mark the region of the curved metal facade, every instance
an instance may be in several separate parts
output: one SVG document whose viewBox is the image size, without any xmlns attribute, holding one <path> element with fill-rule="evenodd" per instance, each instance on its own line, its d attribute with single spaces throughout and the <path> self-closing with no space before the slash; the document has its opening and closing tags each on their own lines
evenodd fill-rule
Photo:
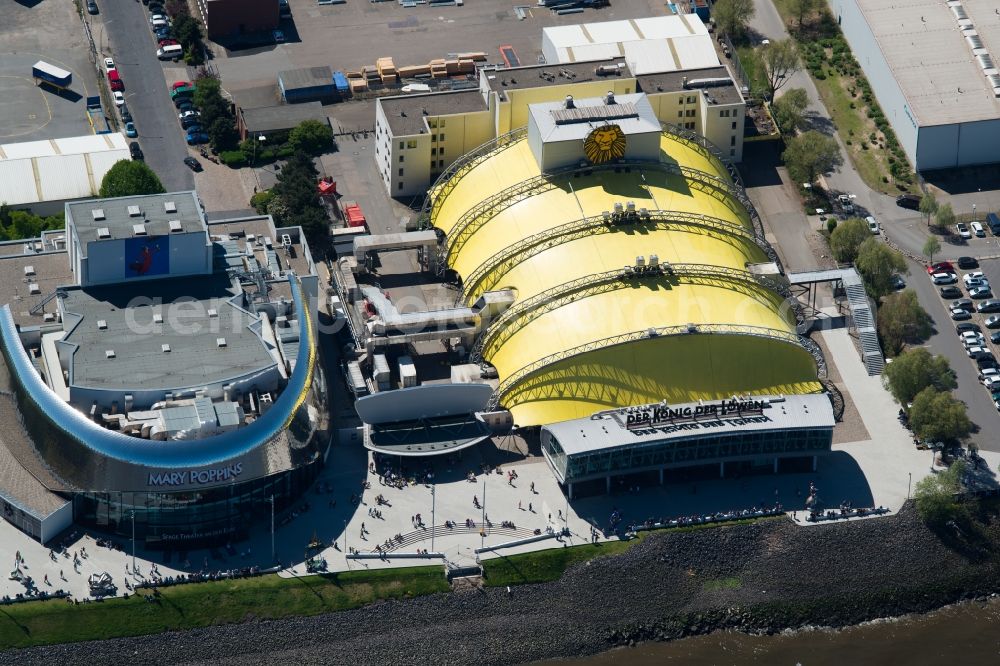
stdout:
<svg viewBox="0 0 1000 666">
<path fill-rule="evenodd" d="M 449 181 L 436 183 L 427 206 L 432 224 L 446 233 L 447 264 L 465 278 L 463 300 L 471 306 L 485 290 L 512 289 L 518 297 L 513 306 L 493 322 L 474 351 L 498 369 L 502 390 L 495 396 L 520 425 L 538 425 L 588 416 L 598 410 L 660 401 L 683 402 L 730 397 L 736 393 L 774 394 L 819 392 L 816 361 L 795 332 L 796 317 L 781 282 L 752 273 L 747 265 L 774 261 L 775 255 L 760 233 L 759 220 L 739 182 L 708 146 L 668 127 L 661 133 L 659 161 L 625 161 L 603 165 L 582 165 L 542 174 L 522 132 L 465 159 Z M 636 214 L 610 221 L 606 212 L 633 201 Z M 636 270 L 637 257 L 649 258 L 657 255 L 659 269 Z M 660 331 L 689 331 L 697 334 L 661 335 Z"/>
<path fill-rule="evenodd" d="M 132 437 L 101 427 L 59 398 L 44 382 L 22 346 L 8 305 L 0 309 L 0 348 L 10 372 L 13 391 L 39 458 L 70 488 L 86 491 L 178 492 L 238 484 L 304 466 L 318 460 L 320 447 L 329 441 L 328 391 L 322 365 L 318 363 L 314 324 L 299 281 L 292 275 L 288 276 L 300 326 L 300 344 L 294 372 L 270 409 L 244 428 L 199 440 L 153 441 Z"/>
</svg>

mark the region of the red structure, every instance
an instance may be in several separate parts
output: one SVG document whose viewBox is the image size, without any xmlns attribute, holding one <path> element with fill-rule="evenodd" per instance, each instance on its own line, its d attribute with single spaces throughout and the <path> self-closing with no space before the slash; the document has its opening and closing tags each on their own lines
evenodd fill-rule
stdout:
<svg viewBox="0 0 1000 666">
<path fill-rule="evenodd" d="M 236 37 L 244 34 L 274 30 L 279 26 L 279 3 L 275 0 L 197 0 L 205 24 L 207 36 L 214 40 L 229 37 Z"/>
</svg>

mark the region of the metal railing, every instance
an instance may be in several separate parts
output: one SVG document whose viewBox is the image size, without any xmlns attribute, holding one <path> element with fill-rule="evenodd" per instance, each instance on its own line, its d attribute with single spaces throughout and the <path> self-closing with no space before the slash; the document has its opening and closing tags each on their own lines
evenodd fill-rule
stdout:
<svg viewBox="0 0 1000 666">
<path fill-rule="evenodd" d="M 645 231 L 656 230 L 667 230 L 675 226 L 701 227 L 729 235 L 736 236 L 755 244 L 771 261 L 781 264 L 776 252 L 763 236 L 758 235 L 756 231 L 736 222 L 701 214 L 673 211 L 654 210 L 644 213 L 625 214 L 625 223 L 611 223 L 602 215 L 590 216 L 561 225 L 527 237 L 491 256 L 464 279 L 463 285 L 464 299 L 474 297 L 493 288 L 510 269 L 551 248 L 583 238 L 613 232 L 623 227 Z"/>
<path fill-rule="evenodd" d="M 771 291 L 791 300 L 792 296 L 788 286 L 764 276 L 737 269 L 700 264 L 660 264 L 639 269 L 629 266 L 620 269 L 584 276 L 541 292 L 523 301 L 516 303 L 502 314 L 479 336 L 472 349 L 471 360 L 478 363 L 488 356 L 492 356 L 492 350 L 502 344 L 533 320 L 569 302 L 621 288 L 622 284 L 645 280 L 650 280 L 724 282 L 731 286 L 737 284 L 752 288 L 756 292 Z"/>
<path fill-rule="evenodd" d="M 693 331 L 689 324 L 633 331 L 592 341 L 565 351 L 548 355 L 520 368 L 502 381 L 489 400 L 486 410 L 497 410 L 503 399 L 529 376 L 547 367 L 565 360 L 588 353 L 647 339 L 662 337 L 689 335 L 736 335 L 758 337 L 793 345 L 804 349 L 814 356 L 811 347 L 817 347 L 811 340 L 787 331 L 763 327 L 735 324 L 696 324 Z M 543 384 L 550 385 L 553 391 L 559 390 L 547 378 Z"/>
</svg>

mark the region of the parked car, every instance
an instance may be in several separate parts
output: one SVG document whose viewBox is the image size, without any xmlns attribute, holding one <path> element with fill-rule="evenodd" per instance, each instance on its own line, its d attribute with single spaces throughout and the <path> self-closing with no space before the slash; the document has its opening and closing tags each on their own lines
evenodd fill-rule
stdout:
<svg viewBox="0 0 1000 666">
<path fill-rule="evenodd" d="M 984 228 L 980 222 L 975 221 L 970 224 L 971 231 L 974 235 L 978 237 L 985 237 L 985 232 Z"/>
<path fill-rule="evenodd" d="M 880 228 L 878 223 L 876 219 L 872 216 L 866 216 L 865 220 L 872 234 L 879 234 Z"/>
<path fill-rule="evenodd" d="M 167 22 L 167 18 L 164 14 L 160 13 L 151 13 L 149 20 L 151 24 L 158 21 Z"/>
<path fill-rule="evenodd" d="M 197 172 L 203 170 L 201 163 L 194 157 L 189 156 L 184 158 L 183 162 L 193 171 Z"/>
<path fill-rule="evenodd" d="M 175 90 L 179 88 L 188 87 L 193 87 L 192 83 L 188 81 L 175 81 L 171 86 L 171 91 Z"/>
<path fill-rule="evenodd" d="M 186 136 L 186 140 L 189 145 L 197 145 L 201 144 L 208 143 L 210 139 L 208 135 L 204 133 L 188 133 Z"/>
<path fill-rule="evenodd" d="M 103 60 L 104 67 L 106 72 L 111 70 L 116 69 L 115 63 L 113 59 L 109 57 L 105 57 Z"/>
<path fill-rule="evenodd" d="M 971 312 L 974 311 L 974 302 L 970 299 L 961 298 L 952 302 L 950 306 L 953 309 L 963 309 Z"/>
<path fill-rule="evenodd" d="M 201 124 L 200 118 L 196 116 L 190 116 L 180 121 L 181 125 L 185 130 L 185 131 L 190 132 L 192 127 L 197 126 Z"/>
<path fill-rule="evenodd" d="M 972 315 L 971 313 L 965 310 L 961 309 L 950 309 L 950 316 L 953 321 L 960 321 L 967 320 L 971 319 Z"/>
<path fill-rule="evenodd" d="M 969 294 L 971 299 L 980 299 L 991 298 L 993 295 L 991 289 L 987 284 L 982 286 L 977 286 L 970 289 Z"/>
<path fill-rule="evenodd" d="M 960 339 L 965 347 L 967 348 L 971 346 L 982 346 L 985 344 L 985 340 L 981 333 L 977 332 L 970 331 L 961 333 Z"/>
<path fill-rule="evenodd" d="M 174 36 L 170 27 L 161 27 L 153 31 L 154 35 L 158 38 L 166 38 Z"/>
<path fill-rule="evenodd" d="M 186 132 L 191 133 L 204 133 L 205 131 L 202 125 L 198 124 L 193 124 L 184 128 Z"/>
<path fill-rule="evenodd" d="M 160 47 L 178 45 L 180 44 L 177 40 L 170 38 L 164 38 L 162 39 L 158 39 L 158 46 Z"/>
<path fill-rule="evenodd" d="M 981 382 L 989 377 L 996 377 L 1000 378 L 1000 370 L 993 368 L 986 368 L 979 371 L 978 376 Z"/>
<path fill-rule="evenodd" d="M 143 153 L 138 143 L 138 142 L 133 141 L 129 143 L 130 155 L 135 160 L 142 160 L 144 157 Z"/>
<path fill-rule="evenodd" d="M 184 86 L 182 87 L 178 87 L 173 89 L 170 94 L 171 95 L 171 99 L 175 99 L 179 97 L 192 97 L 195 91 L 195 86 Z"/>
<path fill-rule="evenodd" d="M 137 137 L 137 131 L 133 122 L 125 122 L 125 132 L 127 137 L 133 138 Z"/>
<path fill-rule="evenodd" d="M 958 257 L 957 264 L 959 268 L 964 269 L 978 268 L 979 264 L 975 258 L 967 256 Z"/>
<path fill-rule="evenodd" d="M 963 239 L 971 239 L 972 235 L 967 226 L 963 223 L 960 222 L 956 224 L 956 230 L 959 236 Z"/>
<path fill-rule="evenodd" d="M 1000 312 L 1000 300 L 990 299 L 982 302 L 977 305 L 977 312 L 982 313 L 987 313 Z"/>
<path fill-rule="evenodd" d="M 955 272 L 954 267 L 950 262 L 944 261 L 942 262 L 938 262 L 933 264 L 927 268 L 928 274 L 933 275 L 934 273 L 947 272 Z"/>
<path fill-rule="evenodd" d="M 279 44 L 285 42 L 285 36 L 282 30 L 273 30 L 272 35 L 274 42 Z"/>
<path fill-rule="evenodd" d="M 993 356 L 987 356 L 975 360 L 979 369 L 994 368 L 1000 369 L 1000 365 Z"/>
<path fill-rule="evenodd" d="M 194 104 L 189 100 L 182 100 L 175 104 L 178 111 L 188 111 L 195 110 Z"/>
<path fill-rule="evenodd" d="M 914 194 L 902 194 L 896 198 L 896 205 L 908 209 L 915 210 L 919 210 L 921 197 Z"/>
<path fill-rule="evenodd" d="M 98 14 L 99 10 L 97 4 L 93 0 L 87 1 L 87 10 L 89 14 L 94 15 Z"/>
<path fill-rule="evenodd" d="M 960 334 L 966 331 L 980 331 L 979 325 L 973 322 L 964 322 L 956 325 L 956 332 Z"/>
<path fill-rule="evenodd" d="M 932 282 L 937 285 L 942 285 L 953 284 L 957 282 L 957 275 L 954 273 L 945 273 L 936 273 L 932 275 Z"/>
<path fill-rule="evenodd" d="M 970 281 L 977 280 L 982 280 L 986 279 L 985 273 L 981 271 L 973 271 L 963 275 L 963 280 L 967 285 Z"/>
<path fill-rule="evenodd" d="M 952 299 L 961 298 L 963 295 L 962 291 L 955 285 L 941 287 L 939 290 L 941 297 L 945 299 Z"/>
<path fill-rule="evenodd" d="M 200 112 L 193 110 L 185 111 L 178 114 L 178 118 L 182 120 L 189 117 L 196 117 L 200 116 Z"/>
<path fill-rule="evenodd" d="M 982 382 L 985 387 L 992 392 L 1000 387 L 1000 377 L 988 377 L 982 380 Z"/>
<path fill-rule="evenodd" d="M 891 279 L 892 287 L 897 290 L 905 289 L 906 284 L 903 278 L 899 274 L 894 274 Z"/>
<path fill-rule="evenodd" d="M 993 329 L 1000 328 L 1000 315 L 991 315 L 984 320 L 985 326 L 989 329 Z"/>
<path fill-rule="evenodd" d="M 976 359 L 985 356 L 991 355 L 991 352 L 987 349 L 981 346 L 971 346 L 966 349 L 966 352 L 969 357 Z"/>
<path fill-rule="evenodd" d="M 996 331 L 991 334 L 990 337 L 991 342 L 995 344 L 1000 344 L 1000 331 Z"/>
<path fill-rule="evenodd" d="M 125 99 L 123 93 L 120 91 L 115 91 L 112 93 L 115 105 L 120 107 L 125 104 Z"/>
<path fill-rule="evenodd" d="M 132 122 L 133 119 L 126 103 L 119 108 L 119 111 L 123 122 Z"/>
</svg>

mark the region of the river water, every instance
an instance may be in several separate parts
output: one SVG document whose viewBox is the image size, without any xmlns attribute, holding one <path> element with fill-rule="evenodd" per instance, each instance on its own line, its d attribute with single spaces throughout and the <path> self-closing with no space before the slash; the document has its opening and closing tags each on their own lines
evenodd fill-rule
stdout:
<svg viewBox="0 0 1000 666">
<path fill-rule="evenodd" d="M 588 658 L 545 663 L 579 666 L 657 666 L 665 664 L 688 666 L 742 666 L 749 665 L 788 666 L 920 666 L 959 665 L 984 666 L 1000 664 L 1000 599 L 986 602 L 972 602 L 955 605 L 924 615 L 872 622 L 839 630 L 806 630 L 771 636 L 750 636 L 735 632 L 722 632 L 665 643 L 648 643 L 632 648 L 621 648 Z"/>
</svg>

